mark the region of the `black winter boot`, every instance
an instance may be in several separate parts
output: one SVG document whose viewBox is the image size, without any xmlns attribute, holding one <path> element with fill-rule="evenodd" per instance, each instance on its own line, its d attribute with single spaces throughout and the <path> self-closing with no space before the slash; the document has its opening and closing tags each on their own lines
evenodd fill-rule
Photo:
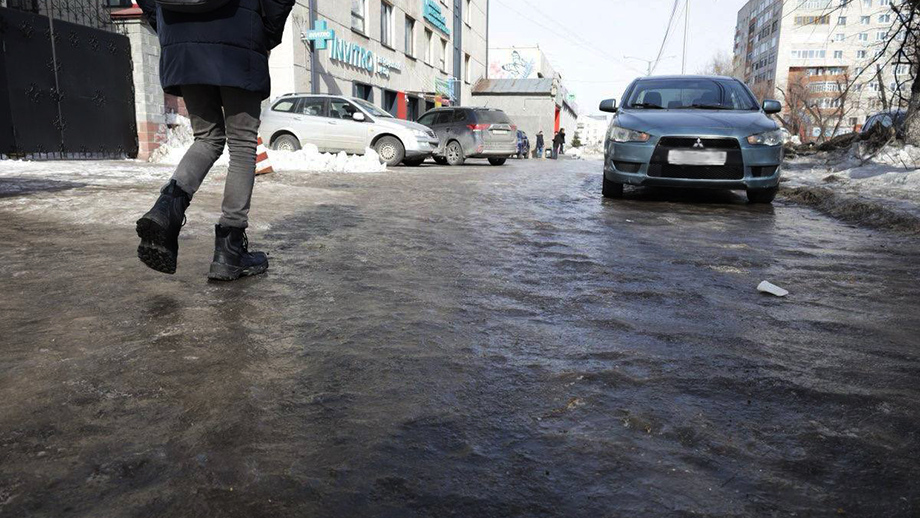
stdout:
<svg viewBox="0 0 920 518">
<path fill-rule="evenodd" d="M 235 280 L 243 276 L 257 275 L 265 272 L 268 268 L 268 260 L 266 254 L 262 252 L 248 252 L 248 240 L 244 228 L 224 227 L 220 225 L 215 225 L 215 247 L 214 258 L 210 268 L 209 279 L 227 281 Z"/>
<path fill-rule="evenodd" d="M 138 257 L 147 266 L 157 271 L 170 274 L 175 273 L 178 253 L 178 237 L 185 220 L 185 213 L 191 201 L 191 196 L 184 192 L 173 179 L 164 189 L 152 209 L 136 222 L 136 231 L 141 240 L 138 250 Z"/>
</svg>

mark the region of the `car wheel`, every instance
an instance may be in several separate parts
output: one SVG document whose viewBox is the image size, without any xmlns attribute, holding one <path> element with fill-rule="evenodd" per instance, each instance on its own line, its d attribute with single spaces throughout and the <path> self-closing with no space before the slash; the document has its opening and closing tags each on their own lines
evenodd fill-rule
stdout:
<svg viewBox="0 0 920 518">
<path fill-rule="evenodd" d="M 405 149 L 402 143 L 395 137 L 386 136 L 378 140 L 375 146 L 375 150 L 380 157 L 382 163 L 384 163 L 388 166 L 394 166 L 402 162 L 405 156 Z"/>
<path fill-rule="evenodd" d="M 446 159 L 448 164 L 452 166 L 459 166 L 464 164 L 465 159 L 462 147 L 460 143 L 456 141 L 451 141 L 446 148 Z"/>
<path fill-rule="evenodd" d="M 606 179 L 606 177 L 603 177 L 602 194 L 605 198 L 613 198 L 618 199 L 623 197 L 624 189 L 624 184 L 611 181 Z"/>
<path fill-rule="evenodd" d="M 425 160 L 425 156 L 420 158 L 406 159 L 403 162 L 404 165 L 412 167 L 416 167 L 421 165 Z"/>
<path fill-rule="evenodd" d="M 747 189 L 747 196 L 750 203 L 759 204 L 769 204 L 773 202 L 778 191 L 777 186 L 772 188 L 762 189 Z"/>
<path fill-rule="evenodd" d="M 272 144 L 272 149 L 282 151 L 296 151 L 302 149 L 298 139 L 292 135 L 285 134 L 277 137 Z"/>
<path fill-rule="evenodd" d="M 447 165 L 448 163 L 446 157 L 444 157 L 434 156 L 433 159 L 436 164 L 441 165 Z"/>
<path fill-rule="evenodd" d="M 489 158 L 488 160 L 491 165 L 495 166 L 499 166 L 504 165 L 507 159 L 505 158 Z"/>
</svg>

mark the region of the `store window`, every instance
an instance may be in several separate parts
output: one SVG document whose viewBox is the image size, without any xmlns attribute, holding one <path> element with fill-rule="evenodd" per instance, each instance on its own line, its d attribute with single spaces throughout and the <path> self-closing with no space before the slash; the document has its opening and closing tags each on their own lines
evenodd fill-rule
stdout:
<svg viewBox="0 0 920 518">
<path fill-rule="evenodd" d="M 415 57 L 415 20 L 407 15 L 405 18 L 405 54 L 411 57 Z"/>
<path fill-rule="evenodd" d="M 407 119 L 411 121 L 416 121 L 419 117 L 420 105 L 422 101 L 420 98 L 414 97 L 407 97 Z"/>
<path fill-rule="evenodd" d="M 424 58 L 426 63 L 433 65 L 434 44 L 434 40 L 432 31 L 425 29 L 425 54 Z"/>
<path fill-rule="evenodd" d="M 373 102 L 373 89 L 371 85 L 355 82 L 354 85 L 354 91 L 353 96 L 360 99 L 363 99 L 369 102 Z"/>
<path fill-rule="evenodd" d="M 362 33 L 367 33 L 366 23 L 367 5 L 367 0 L 352 0 L 351 16 L 352 22 L 352 29 L 353 29 Z"/>
<path fill-rule="evenodd" d="M 393 48 L 394 44 L 394 25 L 393 6 L 385 2 L 382 2 L 380 16 L 381 43 L 388 47 Z"/>
</svg>

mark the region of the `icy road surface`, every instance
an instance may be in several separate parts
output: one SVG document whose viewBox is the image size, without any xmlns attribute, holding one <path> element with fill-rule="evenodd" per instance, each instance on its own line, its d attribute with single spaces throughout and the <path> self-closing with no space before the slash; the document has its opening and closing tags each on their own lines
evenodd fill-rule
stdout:
<svg viewBox="0 0 920 518">
<path fill-rule="evenodd" d="M 631 190 L 623 201 L 601 199 L 599 161 L 511 162 L 506 166 L 394 168 L 384 174 L 280 173 L 257 180 L 250 240 L 272 255 L 269 274 L 230 284 L 208 284 L 206 279 L 222 186 L 219 171 L 196 197 L 182 238 L 177 276 L 147 271 L 135 257 L 134 221 L 150 206 L 169 168 L 129 162 L 0 164 L 0 281 L 0 517 L 410 517 L 827 516 L 917 516 L 920 511 L 920 243 L 914 238 L 850 227 L 795 205 L 749 206 L 740 193 Z M 783 300 L 755 291 L 764 279 L 791 291 Z"/>
</svg>

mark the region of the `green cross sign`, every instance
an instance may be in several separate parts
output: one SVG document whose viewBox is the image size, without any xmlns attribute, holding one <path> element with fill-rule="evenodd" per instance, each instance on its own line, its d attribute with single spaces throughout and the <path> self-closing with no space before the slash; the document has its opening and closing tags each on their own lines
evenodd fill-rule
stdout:
<svg viewBox="0 0 920 518">
<path fill-rule="evenodd" d="M 327 48 L 328 41 L 335 38 L 335 34 L 334 30 L 328 28 L 328 23 L 324 20 L 320 20 L 315 23 L 313 30 L 305 31 L 302 35 L 302 41 L 314 41 L 316 46 L 315 48 L 319 50 L 323 50 Z"/>
</svg>

